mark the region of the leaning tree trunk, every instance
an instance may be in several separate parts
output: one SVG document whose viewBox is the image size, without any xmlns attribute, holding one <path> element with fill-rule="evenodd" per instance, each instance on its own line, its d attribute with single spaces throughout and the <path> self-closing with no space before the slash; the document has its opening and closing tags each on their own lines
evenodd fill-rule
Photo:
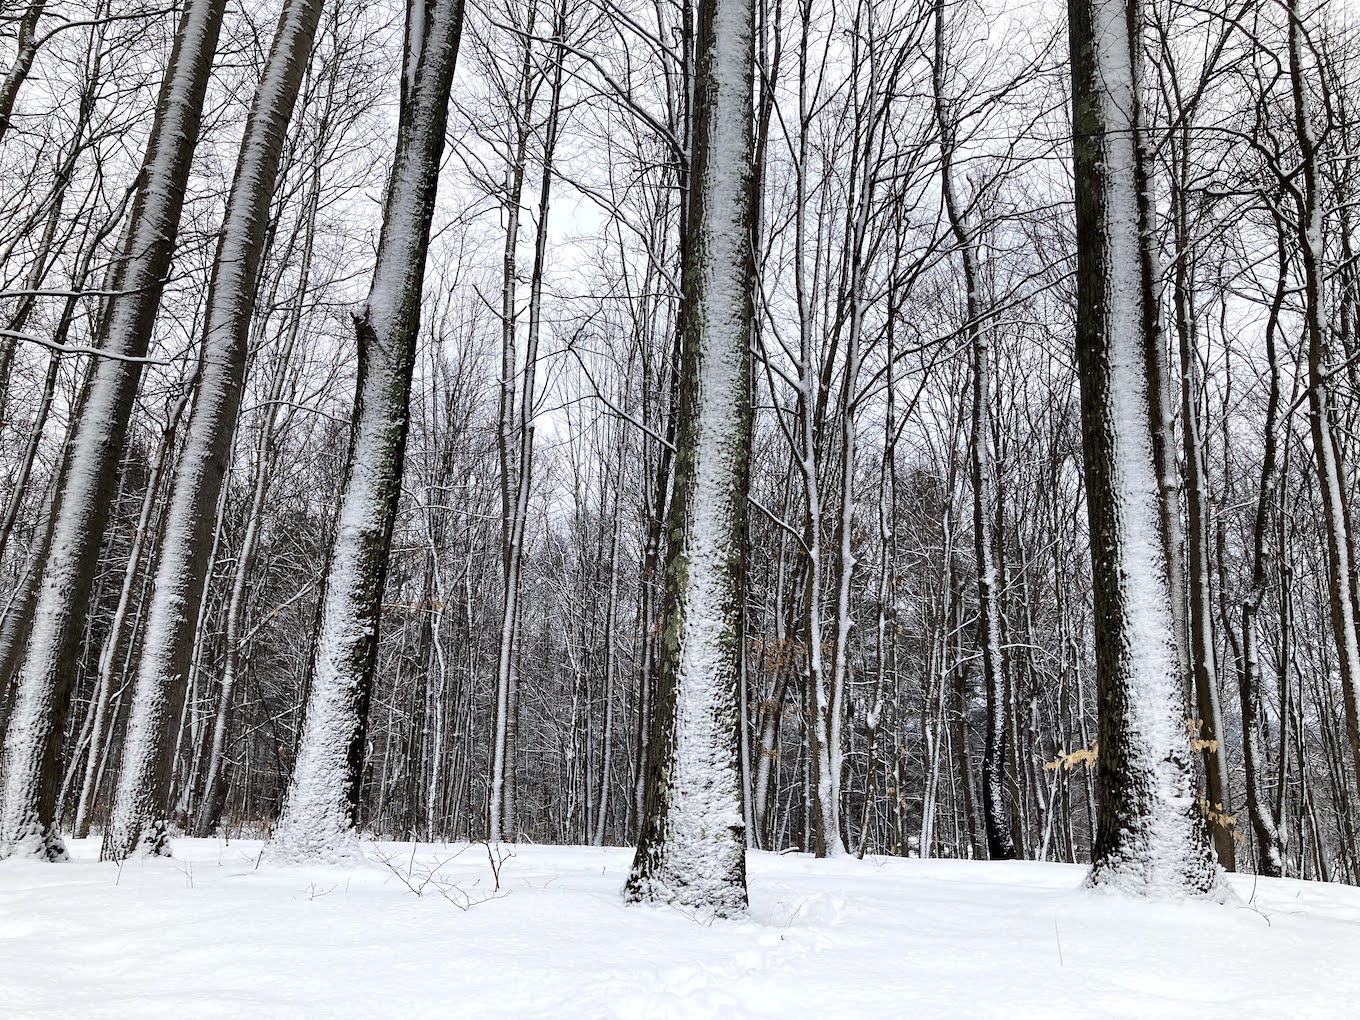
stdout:
<svg viewBox="0 0 1360 1020">
<path fill-rule="evenodd" d="M 665 902 L 720 916 L 742 913 L 747 905 L 738 697 L 743 589 L 743 551 L 749 459 L 749 346 L 753 307 L 753 264 L 750 232 L 754 193 L 752 171 L 753 5 L 751 0 L 700 0 L 688 241 L 684 251 L 681 401 L 667 576 L 666 630 L 655 705 L 645 813 L 641 836 L 625 891 L 628 900 Z"/>
<path fill-rule="evenodd" d="M 60 747 L 78 662 L 86 612 L 140 374 L 173 251 L 205 93 L 226 0 L 189 0 L 182 15 L 158 103 L 124 247 L 97 341 L 101 351 L 86 381 L 64 457 L 53 507 L 51 548 L 43 565 L 27 654 L 19 675 L 15 706 L 5 746 L 4 786 L 0 796 L 0 856 L 22 854 L 64 858 L 66 849 L 53 825 L 61 776 Z"/>
<path fill-rule="evenodd" d="M 0 620 L 0 746 L 5 741 L 17 694 L 17 673 L 28 639 L 36 606 L 41 565 L 50 547 L 52 518 L 49 511 L 39 523 L 20 575 Z M 49 493 L 44 500 L 49 507 L 51 501 Z"/>
<path fill-rule="evenodd" d="M 47 0 L 32 0 L 19 23 L 15 40 L 16 48 L 13 62 L 0 83 L 0 140 L 7 133 L 10 126 L 17 95 L 27 78 L 41 43 L 37 34 L 39 23 L 44 14 Z"/>
<path fill-rule="evenodd" d="M 134 691 L 112 816 L 101 851 L 105 859 L 122 860 L 144 840 L 148 852 L 168 853 L 166 824 L 175 726 L 183 706 L 200 600 L 204 591 L 215 512 L 229 460 L 239 409 L 260 263 L 285 136 L 320 17 L 323 0 L 289 0 L 283 9 L 245 132 L 222 228 L 208 301 L 200 381 L 184 447 L 176 469 Z"/>
<path fill-rule="evenodd" d="M 1127 0 L 1074 0 L 1069 4 L 1078 254 L 1076 338 L 1093 577 L 1099 708 L 1098 817 L 1090 882 L 1145 894 L 1165 890 L 1204 893 L 1220 882 L 1204 820 L 1197 810 L 1162 520 L 1145 349 L 1148 262 L 1141 257 L 1138 113 L 1136 75 L 1136 7 Z"/>
<path fill-rule="evenodd" d="M 376 265 L 367 303 L 355 316 L 359 360 L 353 430 L 336 534 L 329 557 L 298 756 L 275 839 L 276 851 L 291 858 L 347 858 L 357 853 L 356 825 L 368 710 L 375 669 L 381 598 L 401 483 L 424 273 L 444 142 L 449 98 L 463 19 L 463 0 L 409 0 L 397 146 L 387 192 Z"/>
<path fill-rule="evenodd" d="M 945 57 L 945 0 L 937 0 L 935 10 L 934 104 L 940 133 L 942 190 L 948 220 L 962 260 L 966 293 L 965 311 L 972 358 L 973 396 L 971 463 L 978 602 L 977 642 L 982 654 L 982 671 L 986 708 L 986 724 L 983 763 L 983 806 L 989 860 L 1010 860 L 1017 857 L 1003 775 L 1007 756 L 1007 701 L 1001 641 L 1001 621 L 995 547 L 996 483 L 992 444 L 989 329 L 983 325 L 976 248 L 955 189 L 954 170 L 956 124 L 944 93 Z"/>
</svg>

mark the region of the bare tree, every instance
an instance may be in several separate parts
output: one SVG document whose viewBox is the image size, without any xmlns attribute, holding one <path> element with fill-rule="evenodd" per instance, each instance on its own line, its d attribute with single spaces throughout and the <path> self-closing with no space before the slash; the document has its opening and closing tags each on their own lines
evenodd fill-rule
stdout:
<svg viewBox="0 0 1360 1020">
<path fill-rule="evenodd" d="M 1171 889 L 1202 893 L 1216 889 L 1219 879 L 1204 820 L 1196 809 L 1166 555 L 1166 541 L 1153 448 L 1152 380 L 1145 371 L 1149 259 L 1144 256 L 1140 204 L 1144 190 L 1138 88 L 1138 10 L 1130 0 L 1085 0 L 1070 7 L 1070 32 L 1077 225 L 1077 358 L 1082 394 L 1083 441 L 1094 587 L 1100 758 L 1098 773 L 1099 817 L 1093 852 L 1091 883 L 1118 886 L 1146 894 Z"/>
<path fill-rule="evenodd" d="M 378 255 L 368 299 L 354 318 L 360 359 L 350 447 L 336 533 L 328 563 L 298 759 L 275 838 L 275 852 L 297 858 L 353 855 L 365 737 L 377 651 L 378 625 L 409 424 L 409 402 L 427 252 L 445 137 L 448 103 L 463 22 L 463 0 L 412 0 L 407 16 L 398 141 L 387 192 Z"/>
<path fill-rule="evenodd" d="M 668 902 L 726 917 L 746 908 L 745 845 L 737 703 L 742 635 L 744 521 L 749 467 L 750 345 L 754 290 L 751 231 L 753 223 L 752 117 L 754 5 L 748 0 L 702 0 L 698 6 L 692 163 L 683 276 L 681 391 L 667 577 L 666 633 L 655 704 L 645 813 L 639 844 L 625 890 L 629 900 Z"/>
<path fill-rule="evenodd" d="M 132 405 L 174 246 L 208 80 L 226 0 L 192 0 L 185 6 L 163 83 L 124 246 L 100 332 L 98 357 L 89 372 L 61 468 L 61 481 L 53 504 L 51 545 L 44 562 L 27 653 L 18 681 L 16 705 L 6 738 L 0 812 L 0 857 L 18 853 L 57 859 L 66 855 L 60 836 L 53 827 L 61 778 L 60 746 L 77 665 L 86 605 L 94 578 Z"/>
</svg>

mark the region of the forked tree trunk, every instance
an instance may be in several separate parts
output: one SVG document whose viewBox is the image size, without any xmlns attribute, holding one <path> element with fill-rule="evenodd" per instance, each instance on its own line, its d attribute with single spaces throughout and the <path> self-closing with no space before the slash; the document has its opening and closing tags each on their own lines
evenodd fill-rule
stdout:
<svg viewBox="0 0 1360 1020">
<path fill-rule="evenodd" d="M 96 345 L 103 350 L 87 378 L 63 459 L 53 508 L 51 548 L 43 564 L 28 651 L 19 675 L 15 708 L 6 740 L 3 790 L 0 794 L 0 857 L 17 854 L 64 858 L 66 849 L 53 826 L 61 777 L 60 749 L 82 642 L 86 612 L 140 374 L 173 250 L 208 79 L 226 0 L 189 0 L 182 15 L 160 94 L 125 243 Z"/>
<path fill-rule="evenodd" d="M 1093 570 L 1099 730 L 1099 811 L 1090 883 L 1146 894 L 1162 890 L 1205 893 L 1220 883 L 1203 817 L 1197 812 L 1161 509 L 1153 446 L 1154 424 L 1145 357 L 1149 260 L 1142 257 L 1136 51 L 1137 9 L 1129 0 L 1073 0 L 1069 3 L 1078 253 L 1076 358 L 1080 375 L 1084 457 Z"/>
<path fill-rule="evenodd" d="M 463 21 L 463 0 L 409 0 L 397 145 L 387 191 L 376 265 L 367 303 L 355 316 L 359 361 L 353 427 L 336 533 L 327 568 L 300 743 L 295 767 L 274 841 L 275 853 L 296 859 L 352 858 L 358 851 L 356 829 L 369 702 L 373 684 L 382 596 L 402 474 L 424 273 L 446 129 L 447 108 Z"/>
<path fill-rule="evenodd" d="M 749 460 L 748 431 L 751 412 L 749 347 L 753 308 L 752 207 L 754 8 L 751 0 L 703 0 L 699 5 L 688 240 L 684 250 L 681 397 L 667 577 L 667 617 L 652 734 L 645 813 L 641 836 L 625 890 L 628 900 L 664 902 L 719 916 L 743 913 L 747 904 L 738 697 L 743 596 L 743 552 Z"/>
<path fill-rule="evenodd" d="M 169 853 L 166 841 L 174 728 L 182 712 L 206 572 L 217 504 L 228 465 L 239 409 L 261 257 L 285 136 L 319 22 L 323 0 L 289 0 L 283 9 L 246 128 L 220 237 L 208 300 L 200 380 L 186 441 L 175 472 L 135 686 L 111 820 L 101 849 L 104 859 L 122 860 L 144 840 L 148 852 Z"/>
</svg>

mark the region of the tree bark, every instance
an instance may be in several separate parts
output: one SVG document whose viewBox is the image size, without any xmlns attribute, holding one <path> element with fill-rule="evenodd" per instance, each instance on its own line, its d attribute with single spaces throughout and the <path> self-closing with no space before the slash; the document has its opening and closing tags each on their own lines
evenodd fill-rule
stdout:
<svg viewBox="0 0 1360 1020">
<path fill-rule="evenodd" d="M 297 859 L 351 858 L 358 853 L 356 829 L 369 702 L 373 684 L 381 606 L 409 424 L 409 398 L 419 326 L 423 279 L 446 129 L 448 103 L 463 21 L 463 0 L 409 0 L 397 145 L 387 191 L 376 266 L 368 299 L 355 318 L 359 357 L 353 429 L 335 539 L 330 550 L 298 756 L 274 842 L 275 853 Z"/>
<path fill-rule="evenodd" d="M 1298 206 L 1299 251 L 1303 268 L 1304 324 L 1307 350 L 1309 418 L 1323 512 L 1323 529 L 1327 539 L 1329 607 L 1341 681 L 1346 736 L 1355 783 L 1360 784 L 1360 620 L 1360 566 L 1357 562 L 1346 468 L 1334 418 L 1336 413 L 1330 378 L 1327 335 L 1324 323 L 1324 208 L 1320 193 L 1318 144 L 1309 109 L 1303 53 L 1306 43 L 1297 0 L 1288 0 L 1288 59 L 1295 131 L 1301 162 L 1301 180 L 1291 186 Z"/>
<path fill-rule="evenodd" d="M 934 102 L 941 149 L 941 186 L 948 220 L 962 261 L 966 293 L 965 310 L 972 365 L 972 419 L 971 472 L 978 599 L 977 643 L 982 653 L 982 674 L 987 716 L 983 763 L 983 808 L 989 860 L 1011 860 L 1017 856 L 1003 774 L 1007 760 L 1007 708 L 1005 666 L 1002 650 L 995 530 L 996 510 L 996 484 L 992 440 L 989 327 L 983 323 L 975 243 L 955 189 L 954 170 L 956 124 L 945 94 L 945 0 L 935 0 Z"/>
<path fill-rule="evenodd" d="M 228 465 L 239 409 L 262 252 L 285 136 L 319 22 L 323 0 L 289 0 L 283 9 L 246 128 L 218 245 L 208 301 L 198 391 L 172 487 L 132 703 L 113 812 L 102 848 L 103 859 L 122 860 L 144 841 L 147 852 L 168 853 L 167 832 L 173 727 L 184 703 L 200 598 L 203 593 L 216 508 Z"/>
<path fill-rule="evenodd" d="M 692 177 L 683 272 L 684 305 L 680 411 L 667 583 L 667 617 L 651 744 L 645 818 L 625 894 L 630 901 L 662 901 L 722 917 L 746 910 L 745 841 L 738 726 L 746 497 L 749 468 L 750 344 L 755 273 L 750 234 L 754 204 L 752 99 L 754 7 L 751 0 L 702 0 L 698 7 Z"/>
<path fill-rule="evenodd" d="M 1219 879 L 1203 818 L 1197 813 L 1166 552 L 1166 538 L 1153 445 L 1154 422 L 1146 368 L 1148 269 L 1140 220 L 1140 118 L 1136 82 L 1138 11 L 1129 0 L 1072 0 L 1069 4 L 1078 254 L 1076 352 L 1081 385 L 1083 444 L 1094 588 L 1099 734 L 1099 812 L 1090 883 L 1145 894 L 1171 890 L 1202 894 L 1216 889 Z"/>
<path fill-rule="evenodd" d="M 197 139 L 203 102 L 226 0 L 190 0 L 181 18 L 161 91 L 124 246 L 96 346 L 115 357 L 98 356 L 85 384 L 63 460 L 53 514 L 51 548 L 44 562 L 27 655 L 19 677 L 16 704 L 5 746 L 4 788 L 0 796 L 0 857 L 17 854 L 64 858 L 66 849 L 54 825 L 61 774 L 60 747 L 76 671 L 87 606 L 142 364 L 134 359 L 144 357 L 173 252 L 191 160 Z"/>
</svg>

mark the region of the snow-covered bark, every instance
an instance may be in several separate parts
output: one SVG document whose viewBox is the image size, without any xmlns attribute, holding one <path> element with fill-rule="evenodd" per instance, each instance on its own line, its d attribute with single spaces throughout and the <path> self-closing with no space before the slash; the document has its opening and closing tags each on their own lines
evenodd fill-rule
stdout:
<svg viewBox="0 0 1360 1020">
<path fill-rule="evenodd" d="M 380 609 L 409 423 L 409 398 L 419 325 L 421 294 L 447 120 L 447 108 L 463 21 L 463 0 L 409 0 L 398 136 L 386 197 L 376 267 L 367 301 L 355 315 L 359 362 L 352 437 L 336 532 L 328 563 L 302 733 L 294 772 L 274 841 L 275 854 L 295 859 L 349 858 L 358 852 L 355 825 L 368 710 L 375 666 Z"/>
<path fill-rule="evenodd" d="M 187 686 L 189 664 L 215 518 L 238 415 L 261 255 L 285 136 L 320 17 L 323 0 L 288 0 L 284 7 L 245 130 L 220 237 L 208 300 L 199 385 L 183 451 L 176 466 L 139 664 L 112 816 L 102 852 L 106 859 L 123 859 L 147 836 L 147 850 L 168 853 L 163 822 L 168 804 L 173 727 L 178 721 Z"/>
<path fill-rule="evenodd" d="M 798 154 L 794 162 L 795 177 L 793 281 L 799 321 L 798 373 L 797 380 L 799 411 L 796 427 L 796 464 L 802 484 L 804 504 L 802 543 L 806 553 L 803 588 L 804 606 L 803 626 L 807 644 L 805 664 L 808 709 L 807 730 L 809 747 L 808 780 L 810 788 L 813 851 L 819 856 L 835 855 L 845 850 L 840 835 L 840 748 L 830 732 L 833 702 L 838 700 L 829 686 L 822 637 L 823 625 L 822 594 L 825 568 L 822 557 L 822 482 L 819 451 L 827 404 L 817 349 L 813 306 L 820 279 L 815 252 L 809 252 L 807 221 L 812 215 L 808 184 L 810 161 L 810 127 L 814 104 L 810 87 L 808 32 L 804 30 L 800 42 Z M 803 10 L 804 21 L 810 17 L 810 7 Z M 814 265 L 809 280 L 808 263 Z"/>
<path fill-rule="evenodd" d="M 526 41 L 518 112 L 519 130 L 509 192 L 510 210 L 503 267 L 502 316 L 502 370 L 498 442 L 502 479 L 503 534 L 502 569 L 503 593 L 488 819 L 488 839 L 495 841 L 515 837 L 516 787 L 514 759 L 518 741 L 519 689 L 518 645 L 522 627 L 520 603 L 523 556 L 533 472 L 536 375 L 542 320 L 542 299 L 548 247 L 548 225 L 554 157 L 559 132 L 564 58 L 565 8 L 559 3 L 554 13 L 555 48 L 548 113 L 543 133 L 533 261 L 522 369 L 516 340 L 515 281 L 521 195 L 536 90 L 530 42 Z"/>
<path fill-rule="evenodd" d="M 534 95 L 533 40 L 529 36 L 520 40 L 523 49 L 512 114 L 516 122 L 515 143 L 506 176 L 506 227 L 502 261 L 501 322 L 502 341 L 497 446 L 500 470 L 502 521 L 502 596 L 488 804 L 488 840 L 498 842 L 515 833 L 515 760 L 518 711 L 518 663 L 516 653 L 520 613 L 520 585 L 523 533 L 519 511 L 521 494 L 527 498 L 529 479 L 520 476 L 520 465 L 526 454 L 532 458 L 532 438 L 521 431 L 520 397 L 516 333 L 517 254 Z M 529 25 L 537 9 L 531 7 Z"/>
<path fill-rule="evenodd" d="M 51 546 L 42 568 L 27 654 L 18 677 L 15 705 L 5 744 L 3 786 L 0 792 L 0 857 L 17 854 L 63 858 L 64 846 L 53 826 L 60 779 L 60 749 L 89 598 L 141 367 L 172 256 L 206 88 L 226 0 L 188 0 L 181 18 L 160 95 L 125 242 L 96 346 L 119 357 L 98 357 L 86 380 L 64 455 L 53 508 Z"/>
<path fill-rule="evenodd" d="M 41 43 L 38 34 L 39 23 L 45 12 L 47 0 L 32 0 L 19 22 L 15 39 L 15 54 L 14 59 L 0 84 L 0 140 L 4 137 L 10 126 L 17 95 L 27 78 Z"/>
<path fill-rule="evenodd" d="M 1099 726 L 1099 809 L 1090 882 L 1140 893 L 1214 891 L 1220 880 L 1203 818 L 1197 809 L 1154 452 L 1150 381 L 1145 362 L 1149 262 L 1141 256 L 1139 112 L 1135 77 L 1136 7 L 1127 0 L 1077 0 L 1070 8 L 1078 259 L 1077 361 L 1080 372 L 1084 454 L 1093 571 Z"/>
<path fill-rule="evenodd" d="M 1199 736 L 1204 742 L 1202 756 L 1212 837 L 1219 862 L 1227 871 L 1236 871 L 1234 833 L 1223 820 L 1233 813 L 1221 703 L 1218 691 L 1217 646 L 1213 621 L 1211 542 L 1207 467 L 1195 383 L 1198 340 L 1193 303 L 1193 281 L 1189 279 L 1189 234 L 1183 194 L 1174 201 L 1178 252 L 1186 253 L 1177 258 L 1174 274 L 1174 300 L 1180 349 L 1182 438 L 1187 517 L 1188 663 L 1191 670 Z"/>
<path fill-rule="evenodd" d="M 608 567 L 608 590 L 605 623 L 605 674 L 603 688 L 603 709 L 604 715 L 600 773 L 595 798 L 595 825 L 592 837 L 592 845 L 604 846 L 611 784 L 611 767 L 613 748 L 614 718 L 614 695 L 617 655 L 617 609 L 619 598 L 619 565 L 618 561 L 622 516 L 619 512 L 617 491 L 616 490 L 614 514 L 615 524 L 610 544 Z M 620 443 L 620 462 L 623 447 Z"/>
<path fill-rule="evenodd" d="M 935 15 L 934 101 L 941 146 L 941 185 L 946 213 L 962 263 L 966 295 L 965 309 L 972 364 L 972 436 L 970 445 L 974 532 L 978 598 L 977 644 L 981 651 L 982 674 L 987 714 L 982 775 L 984 820 L 989 859 L 1015 859 L 1016 851 L 1003 775 L 1007 758 L 1007 702 L 1001 639 L 1000 587 L 995 553 L 996 485 L 992 432 L 990 366 L 990 327 L 983 323 L 976 245 L 956 189 L 954 162 L 957 148 L 955 115 L 945 91 L 946 71 L 946 3 L 936 0 Z"/>
<path fill-rule="evenodd" d="M 1299 251 L 1303 268 L 1304 318 L 1307 351 L 1309 421 L 1323 512 L 1323 530 L 1327 538 L 1329 606 L 1341 681 L 1346 733 L 1356 782 L 1360 784 L 1360 564 L 1357 560 L 1343 443 L 1338 438 L 1336 402 L 1333 395 L 1327 329 L 1323 321 L 1325 294 L 1324 208 L 1320 194 L 1318 138 L 1312 123 L 1303 52 L 1307 46 L 1298 3 L 1290 0 L 1288 26 L 1289 66 L 1295 133 L 1301 159 L 1301 180 L 1291 185 L 1298 209 Z"/>
<path fill-rule="evenodd" d="M 86 747 L 86 759 L 74 828 L 77 838 L 84 838 L 88 833 L 95 781 L 103 761 L 109 722 L 109 708 L 113 695 L 114 677 L 124 646 L 125 631 L 142 567 L 142 555 L 154 533 L 152 523 L 161 493 L 161 481 L 181 418 L 190 400 L 189 388 L 185 386 L 166 423 L 151 467 L 126 564 L 118 601 L 100 652 L 95 690 L 87 711 L 78 745 Z M 65 798 L 66 789 L 73 780 L 76 761 L 69 763 L 58 802 L 58 811 Z"/>
<path fill-rule="evenodd" d="M 0 620 L 0 747 L 5 740 L 17 693 L 17 673 L 28 638 L 36 605 L 41 566 L 50 546 L 52 517 L 49 512 L 38 527 L 16 585 L 7 602 Z M 50 496 L 45 496 L 44 502 L 50 505 Z"/>
<path fill-rule="evenodd" d="M 275 408 L 266 414 L 256 454 L 249 516 L 236 558 L 223 635 L 223 664 L 218 694 L 218 703 L 208 750 L 207 772 L 193 832 L 200 837 L 210 835 L 215 828 L 225 801 L 226 791 L 225 755 L 236 681 L 239 675 L 246 601 L 264 521 L 265 500 L 269 487 L 271 463 L 275 456 L 273 442 L 279 411 Z M 282 400 L 285 380 L 292 369 L 292 354 L 301 326 L 300 315 L 295 314 L 271 381 L 268 397 L 271 404 Z M 304 286 L 309 274 L 311 242 L 310 232 L 303 254 L 301 274 Z M 312 203 L 317 198 L 313 190 Z"/>
<path fill-rule="evenodd" d="M 639 843 L 625 891 L 629 900 L 665 902 L 724 917 L 746 908 L 745 839 L 738 729 L 744 535 L 749 454 L 749 348 L 753 310 L 753 262 L 751 249 L 753 116 L 752 111 L 754 6 L 750 0 L 704 0 L 699 6 L 688 238 L 684 253 L 681 397 L 667 582 L 667 617 L 651 743 L 646 810 Z"/>
</svg>

